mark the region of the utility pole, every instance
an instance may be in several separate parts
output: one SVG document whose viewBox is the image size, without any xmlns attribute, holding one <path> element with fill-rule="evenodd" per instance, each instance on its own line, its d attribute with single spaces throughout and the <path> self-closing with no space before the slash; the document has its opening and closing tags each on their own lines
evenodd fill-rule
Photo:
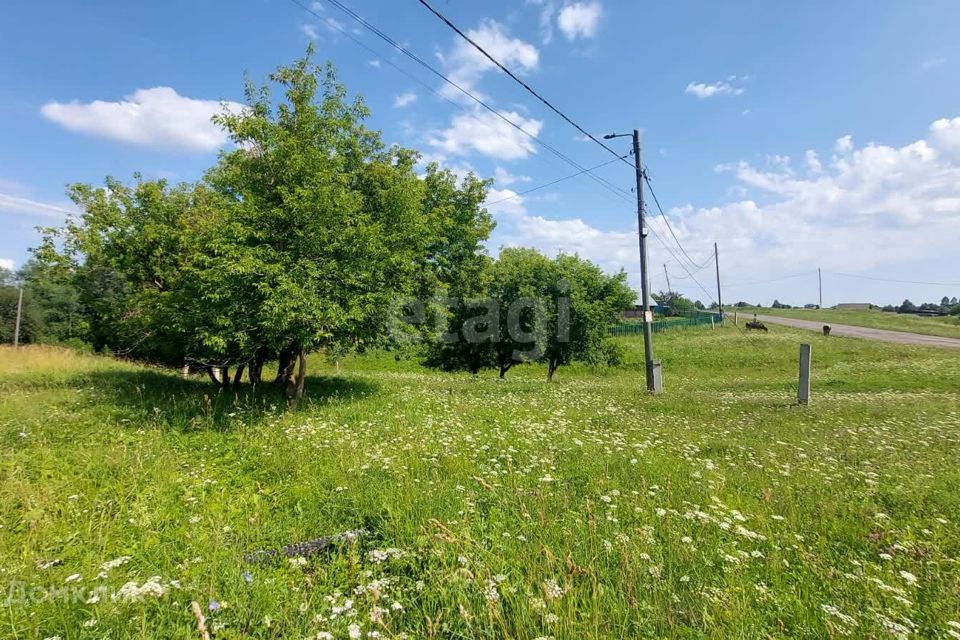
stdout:
<svg viewBox="0 0 960 640">
<path fill-rule="evenodd" d="M 819 303 L 818 308 L 823 309 L 822 294 L 822 277 L 821 270 L 818 266 L 818 281 L 819 299 Z"/>
<path fill-rule="evenodd" d="M 639 235 L 639 243 L 641 266 L 641 289 L 643 312 L 643 324 L 646 380 L 647 390 L 656 393 L 662 393 L 662 375 L 659 361 L 654 361 L 652 331 L 652 313 L 649 302 L 649 275 L 648 271 L 646 239 L 648 232 L 645 221 L 644 198 L 643 194 L 644 172 L 641 158 L 640 139 L 640 131 L 634 128 L 632 136 L 635 164 Z"/>
<path fill-rule="evenodd" d="M 665 262 L 663 265 L 666 279 L 668 295 L 672 293 L 672 289 L 670 284 L 668 271 L 667 270 L 667 266 Z"/>
<path fill-rule="evenodd" d="M 718 251 L 717 242 L 714 243 L 715 251 L 715 266 L 716 272 L 717 294 L 717 299 L 721 322 L 723 321 L 723 315 L 724 315 L 722 303 L 720 279 Z"/>
<path fill-rule="evenodd" d="M 21 285 L 19 291 L 14 334 L 14 348 L 18 347 L 21 321 L 22 304 L 23 296 L 23 288 Z"/>
</svg>

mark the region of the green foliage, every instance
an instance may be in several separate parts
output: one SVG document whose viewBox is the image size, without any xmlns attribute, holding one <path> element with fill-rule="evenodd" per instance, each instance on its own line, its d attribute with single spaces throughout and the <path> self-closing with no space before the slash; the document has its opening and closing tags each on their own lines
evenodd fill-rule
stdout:
<svg viewBox="0 0 960 640">
<path fill-rule="evenodd" d="M 41 262 L 36 259 L 31 259 L 18 272 L 19 277 L 37 308 L 43 322 L 43 341 L 48 343 L 65 344 L 81 344 L 89 337 L 89 326 L 80 297 L 80 292 L 75 283 L 73 273 Z"/>
<path fill-rule="evenodd" d="M 618 315 L 634 301 L 635 293 L 627 286 L 625 272 L 610 277 L 595 265 L 576 256 L 560 255 L 553 261 L 531 248 L 505 248 L 490 268 L 488 277 L 477 279 L 486 283 L 485 297 L 460 301 L 448 318 L 448 334 L 432 346 L 427 363 L 449 370 L 465 369 L 476 374 L 483 367 L 498 366 L 502 378 L 514 364 L 538 361 L 548 363 L 548 377 L 552 377 L 559 366 L 578 361 L 594 364 L 604 364 L 616 359 L 616 353 L 608 344 L 608 328 L 617 321 Z"/>
<path fill-rule="evenodd" d="M 166 182 L 137 179 L 131 187 L 109 177 L 103 186 L 73 185 L 69 194 L 82 212 L 62 229 L 49 229 L 37 254 L 35 286 L 58 307 L 58 333 L 65 313 L 70 326 L 75 307 L 83 309 L 93 347 L 166 364 L 189 362 L 221 367 L 248 365 L 257 374 L 266 358 L 279 355 L 285 365 L 313 350 L 324 350 L 337 359 L 349 349 L 385 343 L 390 309 L 404 296 L 450 291 L 472 294 L 488 261 L 481 248 L 494 224 L 482 205 L 488 183 L 470 175 L 459 184 L 453 174 L 432 163 L 421 180 L 413 170 L 419 155 L 408 149 L 384 146 L 379 133 L 363 126 L 369 112 L 360 99 L 349 100 L 331 65 L 317 67 L 306 57 L 275 71 L 264 86 L 247 85 L 245 110 L 214 117 L 234 142 L 200 183 L 170 187 Z M 65 281 L 71 288 L 53 290 Z"/>
<path fill-rule="evenodd" d="M 45 328 L 41 311 L 29 291 L 25 290 L 23 294 L 19 340 L 20 344 L 26 344 L 40 342 L 44 335 Z M 18 301 L 20 293 L 18 287 L 12 286 L 0 285 L 0 344 L 8 344 L 13 342 L 15 332 Z"/>
<path fill-rule="evenodd" d="M 668 309 L 670 315 L 681 315 L 695 311 L 698 308 L 695 302 L 677 292 L 665 292 L 661 291 L 653 295 L 654 299 L 662 306 Z"/>
</svg>

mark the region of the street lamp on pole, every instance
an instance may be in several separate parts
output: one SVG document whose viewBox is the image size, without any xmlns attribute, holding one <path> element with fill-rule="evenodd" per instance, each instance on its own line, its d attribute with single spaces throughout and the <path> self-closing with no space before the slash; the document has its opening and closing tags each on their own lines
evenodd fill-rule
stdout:
<svg viewBox="0 0 960 640">
<path fill-rule="evenodd" d="M 646 239 L 648 232 L 645 222 L 645 212 L 643 194 L 643 184 L 645 177 L 641 157 L 639 130 L 634 129 L 632 134 L 608 134 L 602 137 L 607 140 L 622 137 L 633 137 L 633 152 L 635 163 L 639 237 L 639 243 L 641 267 L 641 290 L 643 314 L 643 326 L 645 361 L 646 381 L 647 390 L 656 393 L 662 393 L 662 374 L 660 361 L 654 360 L 652 332 L 652 313 L 649 302 L 649 276 L 647 264 L 647 254 Z"/>
</svg>

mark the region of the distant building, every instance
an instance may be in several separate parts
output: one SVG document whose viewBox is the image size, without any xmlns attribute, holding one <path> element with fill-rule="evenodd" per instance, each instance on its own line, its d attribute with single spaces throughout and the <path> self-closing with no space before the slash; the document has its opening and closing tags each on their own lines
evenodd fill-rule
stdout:
<svg viewBox="0 0 960 640">
<path fill-rule="evenodd" d="M 872 310 L 876 306 L 869 303 L 841 303 L 836 305 L 836 309 L 843 310 Z"/>
</svg>

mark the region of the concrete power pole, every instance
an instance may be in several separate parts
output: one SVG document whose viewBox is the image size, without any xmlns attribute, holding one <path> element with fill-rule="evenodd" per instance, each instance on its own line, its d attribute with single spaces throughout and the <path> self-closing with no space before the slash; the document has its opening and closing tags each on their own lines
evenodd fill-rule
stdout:
<svg viewBox="0 0 960 640">
<path fill-rule="evenodd" d="M 13 342 L 15 349 L 19 344 L 19 337 L 21 321 L 23 290 L 22 285 L 19 290 L 17 309 L 16 315 L 14 335 L 14 342 Z"/>
<path fill-rule="evenodd" d="M 664 271 L 666 279 L 667 288 L 668 294 L 672 293 L 672 289 L 670 284 L 668 271 L 667 270 L 667 266 L 665 262 L 663 266 L 664 267 Z"/>
<path fill-rule="evenodd" d="M 819 299 L 819 303 L 818 307 L 821 309 L 823 308 L 822 295 L 822 277 L 821 270 L 818 266 L 818 281 Z"/>
<path fill-rule="evenodd" d="M 652 332 L 652 313 L 649 302 L 649 274 L 648 269 L 646 239 L 648 232 L 645 222 L 645 215 L 643 193 L 644 172 L 641 157 L 639 130 L 634 129 L 632 136 L 635 164 L 639 235 L 639 243 L 641 266 L 641 289 L 643 312 L 643 323 L 646 381 L 647 390 L 656 393 L 662 393 L 662 375 L 660 362 L 654 360 Z"/>
<path fill-rule="evenodd" d="M 723 309 L 721 291 L 719 265 L 717 242 L 714 243 L 715 251 L 715 266 L 716 272 L 717 294 L 717 300 L 721 321 L 722 323 L 724 314 Z"/>
</svg>

